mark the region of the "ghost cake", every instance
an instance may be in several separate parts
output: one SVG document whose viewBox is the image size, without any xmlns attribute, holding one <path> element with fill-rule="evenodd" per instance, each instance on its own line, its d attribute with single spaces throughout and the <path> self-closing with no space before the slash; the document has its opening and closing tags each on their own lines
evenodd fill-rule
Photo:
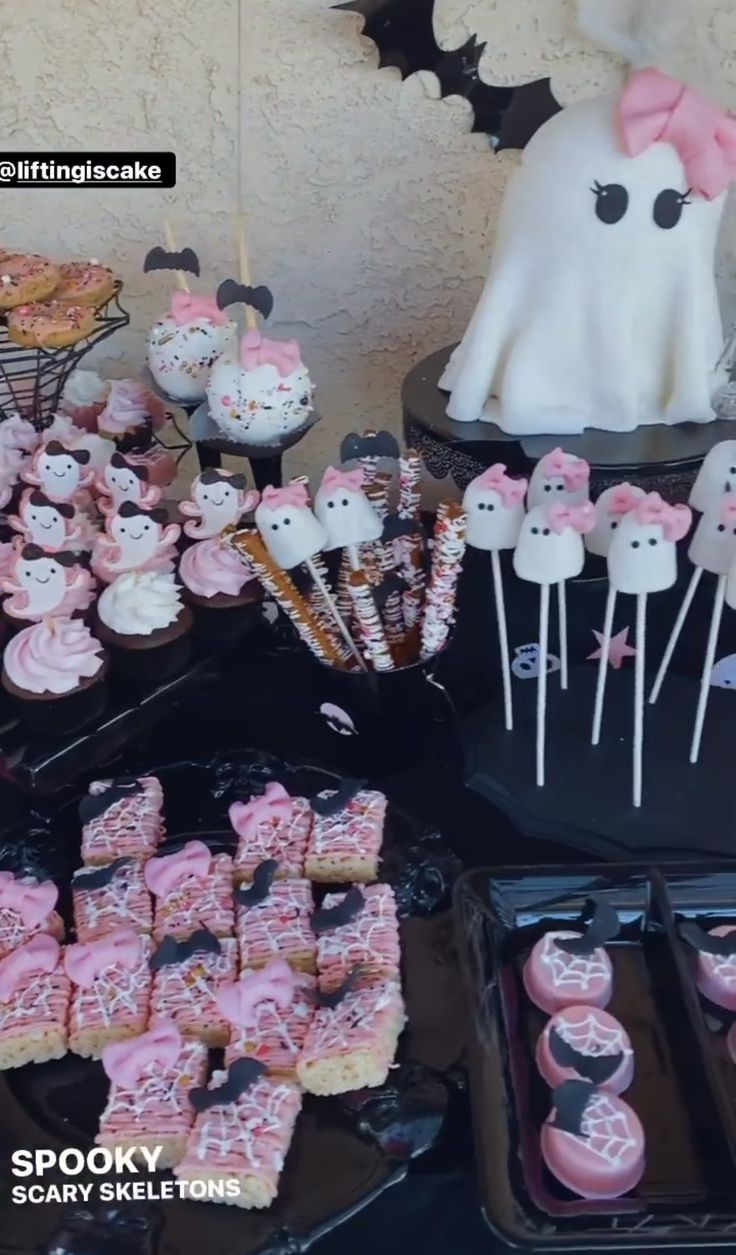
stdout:
<svg viewBox="0 0 736 1255">
<path fill-rule="evenodd" d="M 551 1017 L 538 1040 L 535 1055 L 538 1070 L 550 1089 L 555 1089 L 568 1080 L 587 1080 L 608 1093 L 619 1094 L 628 1089 L 632 1082 L 634 1073 L 634 1054 L 628 1034 L 622 1025 L 606 1011 L 595 1006 L 579 1005 L 566 1007 Z"/>
<path fill-rule="evenodd" d="M 554 584 L 578 577 L 583 570 L 585 559 L 584 535 L 593 528 L 595 520 L 594 508 L 587 502 L 582 506 L 546 505 L 532 507 L 523 520 L 513 558 L 514 571 L 519 578 L 538 584 Z"/>
<path fill-rule="evenodd" d="M 225 854 L 213 855 L 202 841 L 190 841 L 177 852 L 153 857 L 146 863 L 144 871 L 145 884 L 155 899 L 153 936 L 159 944 L 166 936 L 184 940 L 200 927 L 206 928 L 218 938 L 232 937 L 234 930 L 234 916 L 232 878 L 232 858 Z"/>
<path fill-rule="evenodd" d="M 97 866 L 108 864 L 121 857 L 148 858 L 154 853 L 165 832 L 163 813 L 163 791 L 157 776 L 142 776 L 93 781 L 79 806 L 79 817 L 82 824 L 82 859 L 86 866 Z"/>
<path fill-rule="evenodd" d="M 327 894 L 321 906 L 312 917 L 311 926 L 317 937 L 317 963 L 319 986 L 322 991 L 330 992 L 340 987 L 355 967 L 359 968 L 362 979 L 398 979 L 400 960 L 399 931 L 394 893 L 388 885 L 372 885 L 365 888 L 354 887 L 344 893 Z"/>
<path fill-rule="evenodd" d="M 236 326 L 218 306 L 215 299 L 177 290 L 172 296 L 169 311 L 154 323 L 149 334 L 147 348 L 148 366 L 158 387 L 173 399 L 187 403 L 200 402 L 204 400 L 212 366 L 221 355 L 232 350 L 235 342 Z"/>
<path fill-rule="evenodd" d="M 70 993 L 70 983 L 61 964 L 61 949 L 57 940 L 48 934 L 38 933 L 0 960 L 0 1070 L 62 1058 L 67 1052 L 67 1027 Z"/>
<path fill-rule="evenodd" d="M 129 926 L 141 934 L 151 934 L 153 915 L 151 898 L 145 885 L 141 860 L 130 857 L 120 857 L 101 867 L 84 867 L 75 872 L 71 882 L 76 938 L 83 942 L 93 940 L 116 927 Z"/>
<path fill-rule="evenodd" d="M 226 1067 L 240 1058 L 252 1058 L 263 1064 L 270 1076 L 295 1081 L 296 1065 L 316 1008 L 314 976 L 293 970 L 283 959 L 276 959 L 259 971 L 243 971 L 239 979 L 222 983 L 217 994 L 218 1009 L 229 1022 L 230 1036 L 225 1055 Z"/>
<path fill-rule="evenodd" d="M 151 1015 L 171 1019 L 184 1038 L 196 1038 L 210 1047 L 224 1047 L 229 1039 L 229 1024 L 218 1005 L 218 991 L 223 984 L 234 979 L 237 972 L 237 944 L 234 938 L 218 938 L 203 926 L 182 941 L 170 935 L 166 935 L 151 955 L 150 966 L 154 974 L 151 995 Z"/>
<path fill-rule="evenodd" d="M 569 1006 L 581 1005 L 605 1008 L 611 997 L 613 986 L 613 966 L 603 944 L 618 935 L 620 925 L 617 914 L 604 899 L 589 903 L 585 910 L 582 931 L 565 929 L 548 931 L 537 941 L 524 965 L 522 976 L 526 993 L 533 1003 L 550 1016 Z"/>
<path fill-rule="evenodd" d="M 46 933 L 61 941 L 64 937 L 64 924 L 56 909 L 59 894 L 56 885 L 50 880 L 40 882 L 29 876 L 17 876 L 9 871 L 0 871 L 0 958 L 23 944 L 39 933 Z"/>
<path fill-rule="evenodd" d="M 206 389 L 210 417 L 226 438 L 234 442 L 263 447 L 277 447 L 286 437 L 306 426 L 312 414 L 314 389 L 297 342 L 268 339 L 256 330 L 248 330 L 242 338 L 239 352 L 224 352 L 212 367 Z"/>
<path fill-rule="evenodd" d="M 646 495 L 622 520 L 611 542 L 608 555 L 609 582 L 619 593 L 646 594 L 663 591 L 675 584 L 677 576 L 677 556 L 676 545 L 688 532 L 692 517 L 690 509 L 684 505 L 668 505 L 657 492 Z"/>
<path fill-rule="evenodd" d="M 628 483 L 622 483 L 604 490 L 595 502 L 595 526 L 584 538 L 585 547 L 589 553 L 602 557 L 607 556 L 615 532 L 618 528 L 623 517 L 631 511 L 646 495 L 643 489 Z"/>
<path fill-rule="evenodd" d="M 69 1046 L 73 1052 L 84 1057 L 99 1058 L 105 1046 L 113 1042 L 136 1036 L 143 1032 L 147 1024 L 151 986 L 151 975 L 148 962 L 151 951 L 150 938 L 141 936 L 131 927 L 118 927 L 86 943 L 77 943 L 65 948 L 64 969 L 72 984 L 72 994 L 69 1018 Z"/>
<path fill-rule="evenodd" d="M 306 851 L 314 818 L 308 798 L 290 796 L 285 788 L 277 782 L 270 782 L 266 787 L 264 793 L 253 797 L 246 802 L 234 802 L 228 810 L 229 821 L 239 838 L 233 864 L 235 882 L 251 882 L 257 869 L 264 861 L 275 860 L 274 876 L 285 880 L 303 876 Z"/>
<path fill-rule="evenodd" d="M 468 485 L 463 498 L 463 508 L 467 516 L 466 543 L 472 547 L 486 551 L 513 549 L 517 543 L 525 512 L 524 502 L 527 490 L 527 481 L 523 479 L 515 480 L 506 474 L 506 467 L 499 463 L 490 467 Z"/>
<path fill-rule="evenodd" d="M 618 1096 L 598 1089 L 586 1081 L 570 1080 L 559 1087 L 552 1094 L 553 1108 L 541 1131 L 541 1149 L 543 1158 L 552 1175 L 571 1192 L 585 1199 L 615 1199 L 635 1189 L 643 1176 L 645 1165 L 645 1136 L 640 1120 L 632 1108 Z"/>
</svg>

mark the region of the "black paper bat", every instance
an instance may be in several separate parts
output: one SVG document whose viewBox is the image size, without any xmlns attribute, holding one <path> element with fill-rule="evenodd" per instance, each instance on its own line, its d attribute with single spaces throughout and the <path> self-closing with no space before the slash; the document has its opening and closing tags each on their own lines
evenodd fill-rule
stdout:
<svg viewBox="0 0 736 1255">
<path fill-rule="evenodd" d="M 577 1136 L 585 1136 L 582 1130 L 582 1121 L 585 1111 L 596 1091 L 596 1087 L 587 1081 L 570 1080 L 565 1082 L 553 1091 L 552 1098 L 555 1113 L 552 1123 L 553 1127 Z"/>
<path fill-rule="evenodd" d="M 77 892 L 86 892 L 105 887 L 112 882 L 120 869 L 132 863 L 132 859 L 128 857 L 121 857 L 109 864 L 98 868 L 81 869 L 73 875 L 73 889 Z"/>
<path fill-rule="evenodd" d="M 255 287 L 243 284 L 231 278 L 224 281 L 219 285 L 216 296 L 217 306 L 222 310 L 236 303 L 242 303 L 257 311 L 266 321 L 270 316 L 274 306 L 274 298 L 269 288 L 263 284 Z"/>
<path fill-rule="evenodd" d="M 331 908 L 321 908 L 315 911 L 310 920 L 310 927 L 313 933 L 318 935 L 346 925 L 352 921 L 363 909 L 365 902 L 364 896 L 359 888 L 356 886 L 347 891 L 342 901 L 337 905 Z"/>
<path fill-rule="evenodd" d="M 151 971 L 157 971 L 164 967 L 173 966 L 186 961 L 199 953 L 221 954 L 221 942 L 206 928 L 200 928 L 184 940 L 179 941 L 170 935 L 165 936 L 152 955 L 149 961 L 149 967 Z"/>
<path fill-rule="evenodd" d="M 311 802 L 312 810 L 321 817 L 328 817 L 340 813 L 359 792 L 365 787 L 366 781 L 344 777 L 336 791 L 326 794 L 318 794 Z"/>
<path fill-rule="evenodd" d="M 213 1089 L 203 1088 L 196 1088 L 189 1091 L 189 1101 L 196 1112 L 200 1113 L 213 1107 L 229 1105 L 234 1102 L 256 1082 L 266 1071 L 265 1065 L 252 1058 L 241 1058 L 232 1063 L 227 1072 L 227 1077 L 223 1084 Z"/>
<path fill-rule="evenodd" d="M 580 1077 L 596 1085 L 601 1085 L 614 1075 L 623 1062 L 624 1057 L 622 1053 L 607 1055 L 589 1055 L 577 1050 L 561 1036 L 557 1029 L 552 1028 L 549 1034 L 549 1047 L 552 1058 L 561 1068 L 570 1068 L 576 1071 Z"/>
<path fill-rule="evenodd" d="M 159 245 L 149 251 L 145 257 L 143 269 L 145 273 L 158 270 L 179 270 L 200 277 L 200 264 L 197 254 L 190 248 L 185 248 L 180 251 L 168 251 Z"/>
<path fill-rule="evenodd" d="M 495 149 L 523 148 L 539 127 L 561 108 L 553 96 L 548 78 L 516 88 L 499 87 L 484 83 L 479 76 L 479 62 L 486 46 L 473 34 L 461 48 L 443 51 L 436 42 L 433 25 L 434 0 L 350 0 L 333 7 L 358 13 L 365 17 L 364 34 L 376 44 L 379 52 L 379 68 L 398 67 L 404 79 L 421 70 L 430 70 L 437 75 L 442 96 L 459 95 L 468 100 L 474 112 L 473 131 L 488 134 Z"/>
<path fill-rule="evenodd" d="M 355 965 L 338 988 L 330 992 L 315 991 L 313 996 L 314 1002 L 318 1007 L 326 1009 L 335 1009 L 354 988 L 362 971 L 361 965 Z"/>
<path fill-rule="evenodd" d="M 377 432 L 367 431 L 360 434 L 356 432 L 351 433 L 343 439 L 340 448 L 340 458 L 342 462 L 364 458 L 377 459 L 384 458 L 396 460 L 400 457 L 400 449 L 397 439 L 388 431 L 382 430 Z"/>
<path fill-rule="evenodd" d="M 235 899 L 238 904 L 249 906 L 255 905 L 266 900 L 270 892 L 279 865 L 277 860 L 267 859 L 258 864 L 254 872 L 252 884 L 248 885 L 242 884 L 237 886 L 235 892 Z"/>
<path fill-rule="evenodd" d="M 403 518 L 394 512 L 386 516 L 381 539 L 385 544 L 405 536 L 424 535 L 424 530 L 419 520 L 408 518 Z"/>
<path fill-rule="evenodd" d="M 583 956 L 591 954 L 619 934 L 621 926 L 617 913 L 606 899 L 592 896 L 587 902 L 579 920 L 586 927 L 582 936 L 569 938 L 555 938 L 554 943 L 557 948 L 573 956 Z"/>
<path fill-rule="evenodd" d="M 715 935 L 706 931 L 694 921 L 687 920 L 680 923 L 678 930 L 681 937 L 698 952 L 721 958 L 729 958 L 736 955 L 736 929 L 723 936 Z"/>
<path fill-rule="evenodd" d="M 117 803 L 144 792 L 140 780 L 121 779 L 113 782 L 107 789 L 96 795 L 89 794 L 83 798 L 79 805 L 78 812 L 80 820 L 84 825 L 106 813 L 108 809 Z"/>
</svg>

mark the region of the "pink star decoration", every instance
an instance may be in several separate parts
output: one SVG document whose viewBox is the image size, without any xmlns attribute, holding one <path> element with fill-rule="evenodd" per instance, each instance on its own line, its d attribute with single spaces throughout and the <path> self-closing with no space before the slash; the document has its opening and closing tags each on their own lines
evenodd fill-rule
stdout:
<svg viewBox="0 0 736 1255">
<path fill-rule="evenodd" d="M 634 657 L 637 651 L 627 643 L 630 628 L 626 627 L 616 635 L 611 637 L 608 656 L 609 663 L 615 669 L 621 669 L 624 659 L 628 657 Z M 604 635 L 593 629 L 593 634 L 598 642 L 599 648 L 587 656 L 587 660 L 599 660 L 603 654 Z"/>
</svg>

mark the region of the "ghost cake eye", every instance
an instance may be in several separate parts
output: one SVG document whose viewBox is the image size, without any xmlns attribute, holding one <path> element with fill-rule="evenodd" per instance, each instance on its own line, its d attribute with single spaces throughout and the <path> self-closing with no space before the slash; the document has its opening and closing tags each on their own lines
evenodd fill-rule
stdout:
<svg viewBox="0 0 736 1255">
<path fill-rule="evenodd" d="M 681 219 L 684 206 L 692 204 L 689 198 L 691 189 L 684 194 L 672 189 L 665 189 L 657 196 L 654 204 L 653 215 L 655 224 L 663 230 L 670 230 L 677 226 Z"/>
<path fill-rule="evenodd" d="M 629 194 L 626 188 L 622 185 L 614 183 L 603 185 L 596 180 L 591 189 L 595 197 L 595 213 L 599 220 L 606 225 L 614 225 L 621 221 L 626 214 L 629 204 Z"/>
</svg>

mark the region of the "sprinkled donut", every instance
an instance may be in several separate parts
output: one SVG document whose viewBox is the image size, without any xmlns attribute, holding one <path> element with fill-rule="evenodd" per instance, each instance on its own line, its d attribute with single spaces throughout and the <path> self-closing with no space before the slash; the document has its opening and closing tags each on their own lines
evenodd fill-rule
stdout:
<svg viewBox="0 0 736 1255">
<path fill-rule="evenodd" d="M 2 257 L 0 261 L 0 310 L 9 310 L 31 302 L 42 301 L 51 295 L 59 281 L 59 268 L 53 263 L 38 255 L 15 254 Z"/>
<path fill-rule="evenodd" d="M 72 345 L 89 336 L 97 325 L 94 311 L 90 306 L 70 304 L 54 300 L 43 303 L 23 304 L 8 315 L 8 336 L 21 347 L 59 348 Z"/>
<path fill-rule="evenodd" d="M 55 301 L 67 301 L 80 305 L 85 305 L 98 308 L 111 298 L 115 287 L 115 277 L 113 271 L 108 267 L 99 263 L 96 259 L 65 263 L 59 265 L 60 281 L 53 294 Z"/>
</svg>

